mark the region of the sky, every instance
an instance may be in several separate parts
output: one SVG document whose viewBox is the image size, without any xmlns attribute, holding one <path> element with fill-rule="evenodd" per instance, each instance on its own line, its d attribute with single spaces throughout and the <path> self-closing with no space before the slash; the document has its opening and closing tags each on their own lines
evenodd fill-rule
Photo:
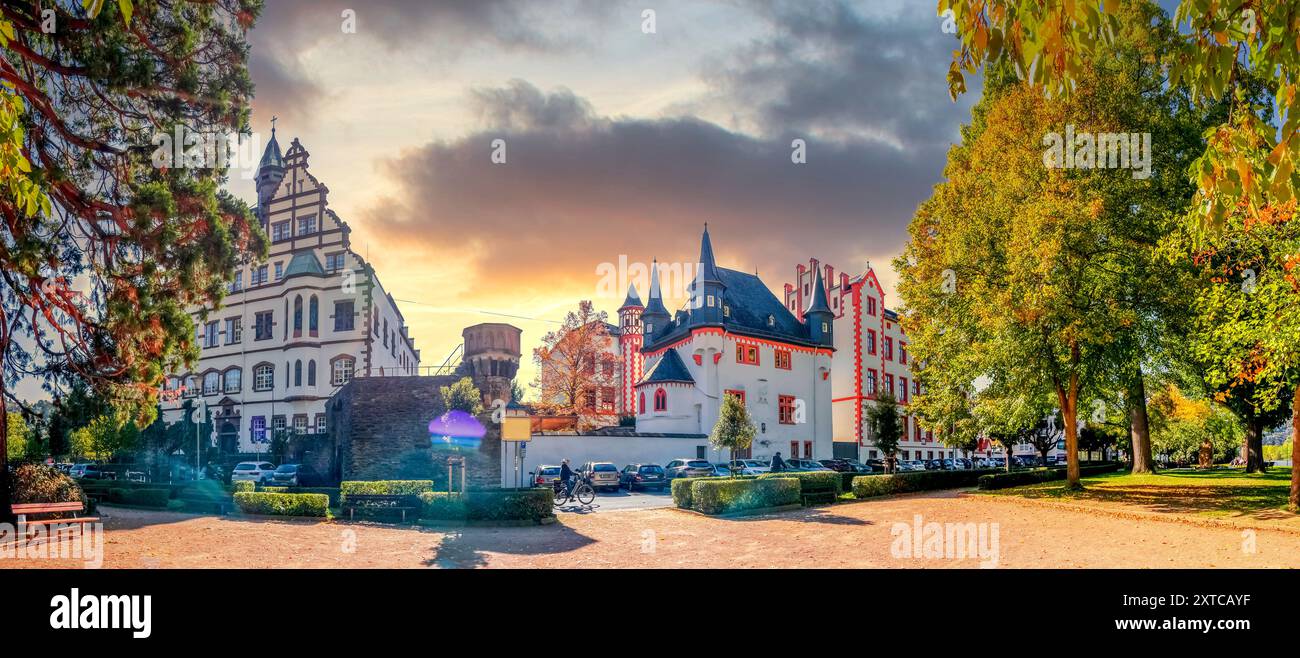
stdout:
<svg viewBox="0 0 1300 658">
<path fill-rule="evenodd" d="M 944 33 L 932 0 L 793 1 L 451 0 L 270 0 L 251 36 L 250 69 L 256 87 L 252 128 L 265 142 L 274 115 L 282 147 L 296 136 L 310 153 L 310 171 L 330 189 L 329 206 L 351 226 L 354 249 L 373 263 L 385 288 L 398 300 L 425 365 L 437 365 L 461 342 L 461 328 L 478 322 L 507 321 L 523 329 L 523 383 L 534 379 L 531 351 L 579 300 L 591 299 L 614 320 L 625 292 L 603 274 L 620 263 L 695 263 L 703 224 L 708 223 L 719 266 L 758 273 L 776 293 L 793 278 L 795 266 L 814 258 L 855 274 L 872 264 L 891 299 L 895 276 L 888 262 L 902 249 L 912 212 L 941 178 L 945 157 L 979 92 L 978 85 L 955 103 L 948 98 L 945 75 L 955 37 Z M 252 182 L 234 171 L 229 189 L 250 203 L 256 199 Z M 792 141 L 805 143 L 806 163 L 791 162 Z M 504 140 L 505 163 L 493 164 L 494 140 Z M 647 34 L 645 9 L 653 9 L 654 31 Z"/>
</svg>

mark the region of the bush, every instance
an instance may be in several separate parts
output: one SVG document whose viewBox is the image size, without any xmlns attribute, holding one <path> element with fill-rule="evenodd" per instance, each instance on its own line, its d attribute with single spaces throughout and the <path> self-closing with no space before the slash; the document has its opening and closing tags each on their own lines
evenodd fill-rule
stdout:
<svg viewBox="0 0 1300 658">
<path fill-rule="evenodd" d="M 242 512 L 252 514 L 322 517 L 327 516 L 329 498 L 324 494 L 302 494 L 251 492 L 236 492 L 234 496 L 234 502 Z"/>
<path fill-rule="evenodd" d="M 231 492 L 254 492 L 256 489 L 256 482 L 249 480 L 241 480 L 239 481 L 235 481 L 231 483 Z"/>
<path fill-rule="evenodd" d="M 345 481 L 340 484 L 340 499 L 345 501 L 348 494 L 363 495 L 419 495 L 433 490 L 433 480 L 380 480 L 378 481 Z"/>
<path fill-rule="evenodd" d="M 981 490 L 993 490 L 1038 483 L 1066 479 L 1068 471 L 1064 468 L 1042 468 L 1038 469 L 1007 473 L 1005 472 L 981 476 L 978 481 L 978 485 Z M 1083 477 L 1116 471 L 1121 465 L 1117 463 L 1096 465 L 1080 466 L 1080 475 Z"/>
<path fill-rule="evenodd" d="M 702 478 L 689 480 L 691 508 L 706 514 L 715 514 L 796 504 L 800 502 L 801 483 L 799 479 L 786 477 L 762 477 L 754 479 Z M 677 491 L 674 485 L 674 496 L 676 500 Z"/>
<path fill-rule="evenodd" d="M 88 502 L 85 493 L 77 481 L 55 468 L 41 464 L 26 463 L 15 466 L 10 478 L 10 500 L 16 503 L 31 503 Z"/>
<path fill-rule="evenodd" d="M 517 520 L 540 521 L 553 515 L 553 491 L 549 488 L 529 488 L 471 491 L 461 495 L 427 491 L 420 494 L 421 506 L 421 518 L 444 520 L 485 520 L 494 521 Z"/>
<path fill-rule="evenodd" d="M 688 478 L 676 478 L 671 481 L 670 489 L 673 501 L 676 507 L 683 509 L 688 509 L 692 508 L 692 493 L 691 491 L 692 479 Z"/>
<path fill-rule="evenodd" d="M 865 475 L 852 478 L 852 491 L 855 498 L 866 498 L 878 496 L 922 491 L 976 486 L 982 476 L 997 472 L 995 469 L 978 469 L 976 470 L 942 470 L 909 472 L 884 475 Z"/>
<path fill-rule="evenodd" d="M 169 488 L 113 488 L 108 491 L 108 498 L 110 502 L 138 506 L 163 508 L 168 506 L 171 492 Z"/>
<path fill-rule="evenodd" d="M 833 489 L 837 496 L 843 490 L 842 485 L 843 479 L 839 473 L 832 471 L 815 471 L 813 472 L 789 472 L 771 473 L 760 475 L 758 479 L 771 478 L 790 478 L 799 480 L 802 493 L 818 492 Z"/>
<path fill-rule="evenodd" d="M 289 493 L 289 487 L 285 486 L 265 486 L 261 488 L 261 491 L 268 493 Z"/>
</svg>

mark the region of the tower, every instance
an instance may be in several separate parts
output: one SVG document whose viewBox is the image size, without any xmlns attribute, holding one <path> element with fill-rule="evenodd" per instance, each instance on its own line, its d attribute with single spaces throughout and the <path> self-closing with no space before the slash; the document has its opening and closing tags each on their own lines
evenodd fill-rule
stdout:
<svg viewBox="0 0 1300 658">
<path fill-rule="evenodd" d="M 670 322 L 671 316 L 663 304 L 656 259 L 652 264 L 650 276 L 650 290 L 647 304 L 642 315 L 644 340 L 653 342 L 655 334 L 662 332 Z"/>
<path fill-rule="evenodd" d="M 640 351 L 644 341 L 642 333 L 642 315 L 644 307 L 634 286 L 630 283 L 626 299 L 618 310 L 620 321 L 619 347 L 621 360 L 620 394 L 618 412 L 622 417 L 636 414 L 634 385 L 641 379 L 643 362 L 643 358 Z"/>
<path fill-rule="evenodd" d="M 285 174 L 284 162 L 280 147 L 276 138 L 275 118 L 272 118 L 272 134 L 261 158 L 255 179 L 258 197 L 257 214 L 264 230 L 270 231 L 267 225 L 268 206 Z"/>
<path fill-rule="evenodd" d="M 720 324 L 723 320 L 723 297 L 726 287 L 722 282 L 718 273 L 706 222 L 702 238 L 697 277 L 693 284 L 690 305 L 691 324 Z"/>
<path fill-rule="evenodd" d="M 521 356 L 520 337 L 522 330 L 511 325 L 502 323 L 482 323 L 465 328 L 462 333 L 464 343 L 461 372 L 471 376 L 482 394 L 485 407 L 491 407 L 495 400 L 511 401 L 511 383 L 516 375 Z"/>
<path fill-rule="evenodd" d="M 822 346 L 833 346 L 833 327 L 834 315 L 827 301 L 827 295 L 820 267 L 815 272 L 815 280 L 809 305 L 803 312 L 803 321 L 808 328 L 809 338 Z"/>
</svg>

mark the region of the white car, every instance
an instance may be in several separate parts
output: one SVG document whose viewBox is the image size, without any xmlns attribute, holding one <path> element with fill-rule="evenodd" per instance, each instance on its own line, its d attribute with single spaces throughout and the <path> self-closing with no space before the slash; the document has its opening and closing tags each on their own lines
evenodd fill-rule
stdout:
<svg viewBox="0 0 1300 658">
<path fill-rule="evenodd" d="M 265 483 L 270 482 L 276 469 L 275 465 L 268 462 L 241 462 L 235 466 L 231 474 L 231 481 L 252 481 L 258 483 Z"/>
<path fill-rule="evenodd" d="M 770 472 L 770 463 L 754 459 L 738 459 L 731 462 L 732 471 L 742 475 L 757 475 Z"/>
<path fill-rule="evenodd" d="M 909 472 L 924 471 L 926 470 L 924 462 L 919 460 L 905 460 L 899 462 L 899 472 Z"/>
</svg>

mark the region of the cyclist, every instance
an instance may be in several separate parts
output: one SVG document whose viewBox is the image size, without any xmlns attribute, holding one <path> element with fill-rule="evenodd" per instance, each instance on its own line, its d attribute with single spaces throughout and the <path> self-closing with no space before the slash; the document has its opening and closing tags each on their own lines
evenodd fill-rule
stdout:
<svg viewBox="0 0 1300 658">
<path fill-rule="evenodd" d="M 560 479 L 564 487 L 565 494 L 569 496 L 572 492 L 572 481 L 574 473 L 570 467 L 568 459 L 563 459 L 560 472 Z"/>
</svg>

